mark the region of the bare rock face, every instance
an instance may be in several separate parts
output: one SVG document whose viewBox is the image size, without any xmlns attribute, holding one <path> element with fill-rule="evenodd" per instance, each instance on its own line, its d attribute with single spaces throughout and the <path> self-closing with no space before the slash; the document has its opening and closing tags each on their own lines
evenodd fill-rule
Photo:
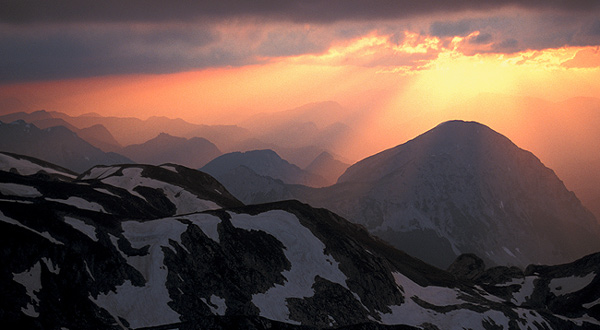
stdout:
<svg viewBox="0 0 600 330">
<path fill-rule="evenodd" d="M 458 278 L 468 280 L 473 280 L 480 276 L 485 270 L 485 264 L 483 260 L 474 254 L 462 254 L 448 267 L 448 272 L 454 275 Z"/>
</svg>

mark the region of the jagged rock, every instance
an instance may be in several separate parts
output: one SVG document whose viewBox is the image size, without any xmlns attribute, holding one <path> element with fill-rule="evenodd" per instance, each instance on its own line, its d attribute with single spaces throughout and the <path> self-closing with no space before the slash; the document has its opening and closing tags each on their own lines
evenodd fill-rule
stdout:
<svg viewBox="0 0 600 330">
<path fill-rule="evenodd" d="M 480 276 L 485 270 L 485 264 L 483 260 L 474 254 L 461 254 L 449 267 L 447 271 L 456 276 L 458 279 L 473 280 Z"/>
</svg>

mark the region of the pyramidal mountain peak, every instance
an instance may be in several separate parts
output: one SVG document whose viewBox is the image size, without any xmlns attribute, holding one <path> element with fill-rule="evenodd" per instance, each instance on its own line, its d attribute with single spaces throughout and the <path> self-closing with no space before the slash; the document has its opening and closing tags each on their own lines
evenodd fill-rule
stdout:
<svg viewBox="0 0 600 330">
<path fill-rule="evenodd" d="M 363 224 L 373 233 L 409 253 L 441 267 L 447 267 L 460 253 L 477 252 L 488 264 L 524 266 L 533 263 L 555 264 L 569 261 L 600 249 L 600 228 L 594 216 L 584 208 L 573 192 L 567 190 L 562 181 L 533 154 L 518 147 L 507 138 L 484 125 L 474 122 L 450 121 L 441 124 L 410 141 L 367 158 L 349 167 L 335 185 L 322 192 L 305 194 L 301 199 L 318 206 L 328 208 L 357 223 Z M 438 251 L 447 251 L 447 256 Z"/>
</svg>

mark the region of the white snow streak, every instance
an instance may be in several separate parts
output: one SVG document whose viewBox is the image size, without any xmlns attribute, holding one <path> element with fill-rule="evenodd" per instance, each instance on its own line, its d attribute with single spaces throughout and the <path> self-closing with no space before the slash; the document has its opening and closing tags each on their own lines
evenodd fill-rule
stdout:
<svg viewBox="0 0 600 330">
<path fill-rule="evenodd" d="M 43 196 L 35 187 L 13 183 L 0 183 L 0 194 L 7 196 L 29 197 L 30 198 Z"/>
<path fill-rule="evenodd" d="M 82 209 L 94 211 L 103 213 L 107 213 L 105 209 L 99 204 L 95 202 L 91 202 L 79 197 L 72 196 L 65 200 L 63 199 L 56 199 L 46 198 L 47 201 L 57 202 L 73 206 L 77 208 Z"/>
<path fill-rule="evenodd" d="M 170 165 L 161 165 L 160 167 L 176 173 L 178 173 L 177 169 L 174 166 Z"/>
<path fill-rule="evenodd" d="M 599 298 L 594 301 L 589 303 L 586 303 L 582 305 L 583 307 L 588 309 L 593 307 L 599 304 L 600 304 L 600 298 Z"/>
<path fill-rule="evenodd" d="M 121 167 L 115 166 L 97 166 L 93 168 L 81 179 L 84 180 L 97 179 L 101 180 L 117 172 L 120 168 Z"/>
<path fill-rule="evenodd" d="M 63 243 L 57 240 L 51 236 L 49 232 L 39 232 L 33 229 L 28 227 L 13 219 L 6 216 L 0 211 L 0 221 L 4 221 L 4 222 L 18 226 L 34 233 L 43 237 L 47 239 L 51 242 L 55 244 L 61 245 L 65 245 Z"/>
<path fill-rule="evenodd" d="M 516 258 L 516 257 L 507 247 L 503 246 L 502 249 L 510 256 L 514 258 Z"/>
<path fill-rule="evenodd" d="M 89 237 L 94 241 L 98 242 L 98 239 L 96 235 L 96 229 L 94 226 L 90 225 L 79 219 L 74 218 L 66 216 L 63 220 L 77 230 L 83 233 Z"/>
<path fill-rule="evenodd" d="M 106 189 L 102 188 L 95 188 L 93 189 L 101 193 L 109 195 L 116 197 L 121 197 L 113 193 Z"/>
</svg>

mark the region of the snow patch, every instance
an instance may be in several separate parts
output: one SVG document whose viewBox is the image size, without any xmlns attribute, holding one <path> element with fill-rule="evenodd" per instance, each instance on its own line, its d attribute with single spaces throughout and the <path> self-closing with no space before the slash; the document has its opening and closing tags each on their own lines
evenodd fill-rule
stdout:
<svg viewBox="0 0 600 330">
<path fill-rule="evenodd" d="M 41 260 L 46 266 L 51 273 L 58 275 L 60 272 L 60 267 L 57 266 L 59 265 L 55 265 L 53 261 L 51 259 L 44 257 L 42 257 Z"/>
<path fill-rule="evenodd" d="M 102 188 L 95 188 L 93 189 L 101 193 L 109 195 L 116 197 L 121 197 L 113 193 L 106 189 Z"/>
<path fill-rule="evenodd" d="M 66 216 L 63 220 L 77 230 L 83 233 L 89 237 L 94 241 L 98 242 L 98 239 L 96 235 L 96 229 L 94 226 L 90 225 L 79 219 L 74 218 Z"/>
<path fill-rule="evenodd" d="M 225 299 L 217 296 L 215 295 L 211 295 L 210 300 L 210 304 L 208 304 L 209 307 L 213 313 L 214 314 L 221 315 L 225 315 L 226 309 L 227 309 L 225 301 Z M 217 306 L 216 309 L 213 305 Z"/>
<path fill-rule="evenodd" d="M 596 273 L 592 272 L 582 277 L 574 276 L 559 278 L 552 279 L 549 285 L 550 291 L 556 296 L 563 295 L 579 291 L 583 289 L 589 285 L 595 277 Z"/>
<path fill-rule="evenodd" d="M 110 176 L 117 172 L 120 168 L 121 167 L 115 166 L 117 167 L 109 166 L 111 167 L 97 166 L 93 168 L 89 170 L 89 171 L 86 175 L 82 177 L 82 180 L 87 180 L 96 179 L 101 180 Z"/>
<path fill-rule="evenodd" d="M 72 196 L 65 200 L 63 199 L 56 199 L 46 198 L 47 201 L 49 201 L 61 203 L 76 207 L 76 208 L 94 211 L 104 213 L 108 213 L 101 205 L 95 202 L 91 202 L 79 197 Z"/>
<path fill-rule="evenodd" d="M 148 283 L 143 287 L 134 286 L 128 279 L 121 285 L 117 286 L 115 291 L 107 294 L 100 294 L 96 299 L 91 298 L 98 306 L 107 310 L 110 314 L 126 319 L 130 324 L 131 328 L 149 327 L 158 325 L 175 323 L 180 322 L 179 315 L 171 309 L 165 304 L 163 291 L 167 290 L 162 283 L 163 289 L 155 287 Z"/>
<path fill-rule="evenodd" d="M 593 307 L 599 304 L 600 304 L 600 298 L 599 298 L 594 301 L 589 303 L 586 303 L 582 305 L 583 307 L 588 309 Z"/>
<path fill-rule="evenodd" d="M 291 264 L 291 269 L 281 274 L 288 280 L 282 285 L 277 284 L 266 292 L 253 295 L 252 301 L 260 310 L 260 315 L 269 319 L 294 323 L 298 322 L 289 319 L 289 311 L 285 298 L 295 297 L 300 298 L 314 296 L 314 291 L 312 287 L 315 277 L 319 276 L 332 282 L 337 283 L 347 288 L 346 282 L 347 278 L 340 270 L 337 262 L 333 257 L 324 254 L 325 245 L 308 229 L 302 225 L 296 216 L 282 210 L 275 210 L 262 213 L 258 215 L 236 214 L 230 212 L 231 222 L 235 227 L 250 230 L 260 230 L 273 236 L 285 245 L 284 254 Z"/>
<path fill-rule="evenodd" d="M 178 173 L 177 169 L 174 166 L 170 165 L 161 165 L 160 167 L 176 173 Z"/>
<path fill-rule="evenodd" d="M 515 292 L 511 301 L 519 306 L 525 303 L 527 300 L 533 293 L 535 286 L 534 281 L 539 278 L 536 276 L 527 276 L 520 280 L 514 279 L 513 281 L 519 281 L 513 284 L 520 284 L 521 287 L 519 291 Z"/>
<path fill-rule="evenodd" d="M 34 187 L 13 183 L 0 183 L 0 194 L 7 196 L 30 197 L 28 198 L 39 197 L 43 195 Z"/>
<path fill-rule="evenodd" d="M 1 199 L 0 198 L 0 202 L 8 202 L 12 203 L 29 204 L 33 204 L 33 202 L 32 201 L 18 200 Z"/>
</svg>

